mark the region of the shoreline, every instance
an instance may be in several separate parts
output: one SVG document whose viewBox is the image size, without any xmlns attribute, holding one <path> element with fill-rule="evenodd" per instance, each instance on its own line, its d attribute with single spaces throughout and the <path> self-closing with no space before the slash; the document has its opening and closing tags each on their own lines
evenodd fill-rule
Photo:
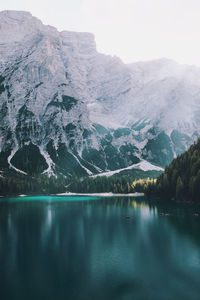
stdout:
<svg viewBox="0 0 200 300">
<path fill-rule="evenodd" d="M 144 193 L 138 193 L 120 194 L 115 194 L 110 192 L 106 193 L 78 193 L 64 192 L 66 193 L 61 193 L 45 195 L 33 195 L 29 194 L 27 195 L 23 194 L 15 195 L 0 195 L 0 198 L 20 197 L 32 197 L 37 196 L 35 197 L 41 196 L 45 196 L 49 197 L 54 196 L 91 196 L 108 197 L 143 197 L 144 195 Z"/>
<path fill-rule="evenodd" d="M 138 192 L 134 193 L 122 194 L 119 193 L 117 194 L 109 192 L 105 193 L 76 193 L 67 192 L 63 193 L 59 193 L 54 195 L 61 196 L 91 196 L 108 197 L 123 196 L 130 197 L 140 197 L 144 196 L 144 193 L 136 193 Z"/>
</svg>

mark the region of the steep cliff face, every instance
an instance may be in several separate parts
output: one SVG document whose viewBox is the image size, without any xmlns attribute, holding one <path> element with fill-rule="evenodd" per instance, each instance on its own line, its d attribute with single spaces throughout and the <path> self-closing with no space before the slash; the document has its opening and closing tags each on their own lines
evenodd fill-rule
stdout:
<svg viewBox="0 0 200 300">
<path fill-rule="evenodd" d="M 160 166 L 164 166 L 172 160 L 174 156 L 183 151 L 192 143 L 199 131 L 200 121 L 200 69 L 193 67 L 181 66 L 169 60 L 163 60 L 152 62 L 126 65 L 118 58 L 97 53 L 93 34 L 87 33 L 59 32 L 53 27 L 44 25 L 28 12 L 2 11 L 0 15 L 0 169 L 11 167 L 19 172 L 29 173 L 42 172 L 50 174 L 54 173 L 88 175 L 96 174 L 105 171 L 120 169 L 133 165 L 145 159 Z"/>
</svg>

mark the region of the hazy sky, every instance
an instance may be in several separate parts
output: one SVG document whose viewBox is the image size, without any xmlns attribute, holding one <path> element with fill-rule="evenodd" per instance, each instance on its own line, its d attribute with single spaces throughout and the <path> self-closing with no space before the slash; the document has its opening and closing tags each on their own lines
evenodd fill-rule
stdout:
<svg viewBox="0 0 200 300">
<path fill-rule="evenodd" d="M 150 60 L 163 57 L 171 58 L 181 63 L 200 65 L 200 0 L 0 0 L 0 10 L 8 9 L 29 11 L 35 16 L 42 20 L 45 24 L 49 24 L 54 26 L 61 30 L 86 31 L 95 33 L 97 48 L 101 52 L 119 56 L 125 62 L 131 62 L 145 60 Z"/>
</svg>

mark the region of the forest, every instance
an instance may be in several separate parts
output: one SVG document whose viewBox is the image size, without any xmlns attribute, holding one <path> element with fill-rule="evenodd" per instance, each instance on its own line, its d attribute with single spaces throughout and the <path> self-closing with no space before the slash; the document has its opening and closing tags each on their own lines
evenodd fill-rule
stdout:
<svg viewBox="0 0 200 300">
<path fill-rule="evenodd" d="M 156 195 L 163 198 L 180 201 L 187 201 L 200 202 L 200 138 L 188 150 L 173 160 L 170 165 L 166 167 L 164 173 L 160 175 L 156 181 L 149 185 L 145 192 L 149 195 Z"/>
<path fill-rule="evenodd" d="M 69 184 L 68 188 L 71 192 L 86 193 L 100 193 L 105 192 L 120 193 L 127 194 L 125 193 L 144 192 L 150 184 L 152 187 L 155 179 L 161 172 L 149 171 L 145 172 L 138 170 L 131 170 L 120 173 L 113 175 L 109 177 L 104 176 L 90 177 L 86 177 L 81 179 L 75 176 Z"/>
<path fill-rule="evenodd" d="M 31 194 L 52 194 L 65 192 L 90 193 L 110 192 L 115 193 L 124 193 L 143 192 L 147 195 L 151 195 L 160 197 L 163 199 L 170 199 L 180 201 L 189 201 L 200 202 L 200 138 L 188 150 L 173 160 L 165 169 L 164 173 L 152 171 L 145 172 L 140 170 L 130 170 L 108 177 L 104 176 L 88 177 L 81 177 L 74 173 L 69 179 L 61 175 L 48 177 L 47 175 L 41 174 L 24 175 L 11 170 L 5 170 L 3 174 L 0 174 L 0 195 Z"/>
<path fill-rule="evenodd" d="M 87 193 L 98 193 L 102 192 L 123 193 L 142 192 L 145 187 L 145 189 L 153 182 L 148 178 L 155 178 L 162 172 L 158 171 L 146 171 L 146 172 L 139 170 L 128 170 L 118 174 L 108 177 L 104 176 L 90 177 L 77 176 L 80 174 L 72 173 L 72 176 L 67 178 L 61 175 L 54 176 L 48 177 L 47 175 L 38 173 L 33 173 L 30 175 L 26 175 L 13 171 L 15 170 L 5 169 L 3 173 L 0 173 L 0 195 L 32 194 L 49 194 L 62 193 L 68 191 L 68 192 Z"/>
<path fill-rule="evenodd" d="M 55 176 L 48 177 L 47 175 L 41 174 L 25 175 L 9 170 L 5 170 L 2 176 L 0 173 L 0 195 L 5 195 L 28 194 L 49 194 L 63 192 L 66 190 L 65 183 L 65 179 L 61 176 L 56 178 Z"/>
</svg>

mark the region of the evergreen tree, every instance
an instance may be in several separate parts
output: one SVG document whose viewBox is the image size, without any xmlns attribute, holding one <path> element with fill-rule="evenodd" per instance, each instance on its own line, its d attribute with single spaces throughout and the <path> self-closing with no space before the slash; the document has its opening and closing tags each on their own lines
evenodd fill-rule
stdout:
<svg viewBox="0 0 200 300">
<path fill-rule="evenodd" d="M 179 176 L 177 180 L 176 187 L 176 197 L 177 199 L 181 198 L 181 195 L 182 197 L 184 187 L 181 177 Z"/>
<path fill-rule="evenodd" d="M 182 200 L 187 200 L 196 201 L 200 202 L 200 139 L 198 139 L 197 142 L 192 145 L 189 150 L 184 153 L 173 160 L 171 164 L 165 168 L 165 173 L 159 176 L 156 183 L 153 183 L 152 187 L 148 189 L 147 193 L 157 195 L 163 198 Z"/>
</svg>

